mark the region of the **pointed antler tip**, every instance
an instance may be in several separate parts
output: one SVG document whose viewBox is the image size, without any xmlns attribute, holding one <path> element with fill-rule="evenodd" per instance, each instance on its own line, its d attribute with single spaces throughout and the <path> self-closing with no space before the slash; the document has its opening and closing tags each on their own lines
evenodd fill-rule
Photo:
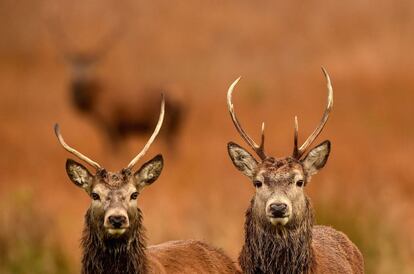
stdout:
<svg viewBox="0 0 414 274">
<path fill-rule="evenodd" d="M 329 85 L 331 84 L 330 76 L 329 75 L 326 69 L 322 66 L 321 68 L 324 75 L 327 80 Z"/>
<path fill-rule="evenodd" d="M 236 80 L 234 80 L 231 86 L 233 89 L 235 85 L 240 81 L 241 77 L 240 75 Z"/>
<path fill-rule="evenodd" d="M 323 115 L 320 123 L 298 150 L 298 157 L 302 157 L 301 156 L 313 142 L 318 136 L 321 132 L 326 124 L 333 106 L 333 91 L 330 78 L 328 73 L 327 72 L 323 66 L 322 69 L 327 81 L 328 97 L 328 101 Z"/>
<path fill-rule="evenodd" d="M 323 73 L 327 76 L 329 76 L 327 71 L 324 66 L 321 66 L 321 69 Z"/>
<path fill-rule="evenodd" d="M 233 82 L 228 89 L 227 94 L 227 101 L 228 107 L 230 111 L 233 109 L 233 105 L 231 101 L 233 91 L 235 87 L 241 78 L 241 76 L 239 77 L 234 81 Z"/>
<path fill-rule="evenodd" d="M 54 126 L 54 131 L 57 137 L 59 135 L 60 131 L 60 127 L 58 123 L 55 123 Z"/>
<path fill-rule="evenodd" d="M 243 129 L 240 124 L 238 120 L 234 111 L 234 109 L 232 101 L 232 93 L 234 89 L 235 86 L 241 78 L 242 77 L 239 77 L 231 84 L 227 92 L 227 103 L 229 112 L 233 123 L 237 130 L 241 136 L 245 141 L 258 155 L 262 160 L 266 159 L 266 155 L 264 151 L 264 123 L 262 123 L 261 145 L 257 145 L 248 135 Z"/>
<path fill-rule="evenodd" d="M 133 158 L 129 164 L 128 163 L 127 169 L 132 169 L 135 165 L 146 153 L 156 138 L 162 126 L 164 120 L 165 104 L 165 99 L 163 94 L 162 92 L 162 97 L 161 108 L 159 118 L 156 126 L 152 134 L 142 150 Z"/>
<path fill-rule="evenodd" d="M 54 126 L 55 133 L 57 137 L 59 142 L 65 150 L 72 154 L 76 156 L 80 159 L 84 161 L 92 166 L 97 169 L 100 169 L 101 167 L 98 163 L 92 160 L 86 156 L 68 145 L 64 140 L 61 134 L 60 133 L 60 129 L 58 124 L 57 122 Z"/>
</svg>

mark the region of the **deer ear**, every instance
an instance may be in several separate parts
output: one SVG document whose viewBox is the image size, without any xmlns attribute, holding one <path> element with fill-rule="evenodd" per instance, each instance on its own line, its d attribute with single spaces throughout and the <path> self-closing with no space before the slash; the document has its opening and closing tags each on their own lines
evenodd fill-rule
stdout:
<svg viewBox="0 0 414 274">
<path fill-rule="evenodd" d="M 93 179 L 93 177 L 88 170 L 88 169 L 79 163 L 71 159 L 67 159 L 66 164 L 66 171 L 71 181 L 77 186 L 83 188 L 84 188 L 87 192 L 90 187 L 92 183 Z"/>
<path fill-rule="evenodd" d="M 157 180 L 161 173 L 163 168 L 163 158 L 161 154 L 159 154 L 149 161 L 144 164 L 143 165 L 134 175 L 134 178 L 137 185 L 140 188 L 144 187 L 151 184 L 156 180 Z"/>
<path fill-rule="evenodd" d="M 331 145 L 329 140 L 323 142 L 311 150 L 302 161 L 304 168 L 306 173 L 309 177 L 317 173 L 320 169 L 324 167 L 328 159 Z"/>
<path fill-rule="evenodd" d="M 236 168 L 242 172 L 245 175 L 251 179 L 253 179 L 254 176 L 256 172 L 257 164 L 258 164 L 256 160 L 250 153 L 240 146 L 235 143 L 229 141 L 228 146 L 228 152 L 231 159 Z"/>
</svg>

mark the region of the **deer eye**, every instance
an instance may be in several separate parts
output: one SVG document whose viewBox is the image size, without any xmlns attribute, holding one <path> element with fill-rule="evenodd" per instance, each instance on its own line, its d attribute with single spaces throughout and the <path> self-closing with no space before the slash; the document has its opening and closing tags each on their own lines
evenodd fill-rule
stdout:
<svg viewBox="0 0 414 274">
<path fill-rule="evenodd" d="M 298 187 L 302 187 L 304 185 L 304 181 L 302 180 L 298 180 L 296 183 L 296 184 Z"/>
<path fill-rule="evenodd" d="M 262 182 L 258 180 L 255 180 L 253 183 L 256 188 L 260 188 L 262 186 Z"/>
<path fill-rule="evenodd" d="M 132 192 L 130 199 L 132 200 L 136 200 L 138 196 L 138 192 L 134 192 L 133 194 Z"/>
<path fill-rule="evenodd" d="M 96 193 L 94 191 L 91 195 L 92 199 L 95 200 L 100 200 L 100 196 Z"/>
</svg>

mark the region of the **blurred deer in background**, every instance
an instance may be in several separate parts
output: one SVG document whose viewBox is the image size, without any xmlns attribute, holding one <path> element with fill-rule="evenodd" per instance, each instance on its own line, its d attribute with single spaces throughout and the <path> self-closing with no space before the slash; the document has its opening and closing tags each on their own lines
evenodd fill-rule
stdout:
<svg viewBox="0 0 414 274">
<path fill-rule="evenodd" d="M 82 265 L 82 273 L 86 274 L 111 273 L 109 274 L 126 273 L 219 273 L 229 274 L 237 273 L 234 263 L 221 251 L 202 242 L 193 240 L 173 241 L 153 246 L 146 247 L 145 238 L 145 231 L 142 224 L 142 215 L 140 210 L 137 206 L 137 198 L 144 188 L 157 180 L 161 173 L 163 166 L 163 158 L 160 154 L 144 164 L 138 171 L 133 172 L 134 166 L 146 153 L 160 131 L 164 117 L 164 100 L 163 98 L 159 119 L 154 132 L 140 153 L 129 163 L 127 167 L 118 172 L 108 172 L 100 165 L 66 144 L 60 132 L 58 125 L 55 125 L 55 132 L 61 145 L 69 152 L 90 165 L 95 169 L 95 173 L 91 173 L 82 165 L 69 158 L 66 163 L 66 171 L 71 181 L 77 186 L 85 190 L 91 198 L 91 205 L 86 213 L 82 241 L 83 254 Z"/>
<path fill-rule="evenodd" d="M 62 29 L 61 25 L 56 22 L 49 23 L 49 29 L 59 50 L 63 55 L 70 69 L 70 83 L 69 88 L 72 105 L 80 112 L 91 119 L 92 123 L 99 126 L 105 133 L 114 149 L 117 148 L 122 140 L 131 135 L 144 135 L 150 133 L 152 129 L 151 125 L 155 122 L 154 118 L 158 110 L 155 106 L 158 99 L 158 94 L 164 92 L 161 87 L 155 87 L 143 88 L 133 93 L 130 92 L 126 93 L 116 87 L 111 87 L 102 79 L 98 77 L 95 70 L 97 66 L 120 39 L 125 31 L 124 21 L 120 20 L 119 24 L 103 37 L 99 42 L 99 46 L 95 50 L 87 51 L 75 51 L 71 50 L 69 40 L 66 34 Z M 175 138 L 182 123 L 184 106 L 179 100 L 168 99 L 166 102 L 166 109 L 170 115 L 166 119 L 164 128 L 161 135 L 169 145 L 173 146 Z"/>
<path fill-rule="evenodd" d="M 264 124 L 262 124 L 261 142 L 259 146 L 245 132 L 237 119 L 231 99 L 233 90 L 239 79 L 230 86 L 227 96 L 228 108 L 234 125 L 241 136 L 259 157 L 259 162 L 247 150 L 232 142 L 228 143 L 228 153 L 234 165 L 253 182 L 256 192 L 246 213 L 245 228 L 245 242 L 239 257 L 239 263 L 244 273 L 252 274 L 263 273 L 364 273 L 363 257 L 358 249 L 349 239 L 346 235 L 330 227 L 324 226 L 314 226 L 313 210 L 309 199 L 304 192 L 304 188 L 314 175 L 326 165 L 330 151 L 330 141 L 325 141 L 313 148 L 306 155 L 305 153 L 323 129 L 327 121 L 333 105 L 333 91 L 328 73 L 323 69 L 327 81 L 328 93 L 328 103 L 320 124 L 307 139 L 302 146 L 298 148 L 298 125 L 296 116 L 295 121 L 294 148 L 292 155 L 287 157 L 277 158 L 266 155 L 264 148 Z"/>
</svg>

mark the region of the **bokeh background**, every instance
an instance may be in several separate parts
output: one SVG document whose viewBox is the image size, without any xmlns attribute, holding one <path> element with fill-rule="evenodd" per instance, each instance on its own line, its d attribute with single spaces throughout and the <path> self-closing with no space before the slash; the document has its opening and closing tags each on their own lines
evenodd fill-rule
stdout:
<svg viewBox="0 0 414 274">
<path fill-rule="evenodd" d="M 164 85 L 168 96 L 179 96 L 186 105 L 186 116 L 174 150 L 166 142 L 158 141 L 152 146 L 145 160 L 160 152 L 165 156 L 165 168 L 159 180 L 143 192 L 137 201 L 143 212 L 148 241 L 152 244 L 174 239 L 198 238 L 222 248 L 235 259 L 243 243 L 244 212 L 254 191 L 249 181 L 233 167 L 227 155 L 226 143 L 232 140 L 244 145 L 230 121 L 225 102 L 226 89 L 234 79 L 242 75 L 234 100 L 237 112 L 247 131 L 257 139 L 262 120 L 266 122 L 267 151 L 274 156 L 284 156 L 291 153 L 293 138 L 293 116 L 298 115 L 302 142 L 318 123 L 326 102 L 326 85 L 319 66 L 326 66 L 333 81 L 335 104 L 331 118 L 318 142 L 328 138 L 334 143 L 330 159 L 324 170 L 314 178 L 306 189 L 314 204 L 318 223 L 330 225 L 345 232 L 361 249 L 365 258 L 367 273 L 414 273 L 414 235 L 414 171 L 411 161 L 414 151 L 413 104 L 414 34 L 414 2 L 408 0 L 388 1 L 382 0 L 316 1 L 132 1 L 98 0 L 46 1 L 0 0 L 0 249 L 0 273 L 78 273 L 80 268 L 80 239 L 84 214 L 89 204 L 88 196 L 68 181 L 64 167 L 68 154 L 58 144 L 52 129 L 54 123 L 59 122 L 67 142 L 111 170 L 123 168 L 144 144 L 148 136 L 137 136 L 126 139 L 118 151 L 110 149 L 101 131 L 88 117 L 76 111 L 71 104 L 69 87 L 70 71 L 50 32 L 50 25 L 57 24 L 67 33 L 69 47 L 75 51 L 92 50 L 98 46 L 101 38 L 122 19 L 124 31 L 95 70 L 112 95 L 139 98 L 142 85 Z"/>
</svg>

